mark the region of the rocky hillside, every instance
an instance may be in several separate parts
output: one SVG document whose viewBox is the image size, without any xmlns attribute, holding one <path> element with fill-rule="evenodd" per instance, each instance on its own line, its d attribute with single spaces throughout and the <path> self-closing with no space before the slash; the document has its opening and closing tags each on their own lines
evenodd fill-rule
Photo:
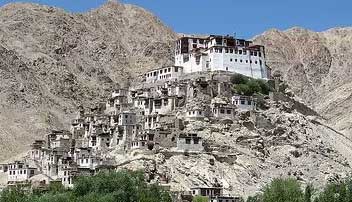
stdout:
<svg viewBox="0 0 352 202">
<path fill-rule="evenodd" d="M 352 28 L 338 28 L 318 33 L 299 28 L 293 28 L 286 31 L 270 30 L 257 37 L 255 41 L 266 46 L 267 56 L 269 61 L 268 65 L 272 67 L 273 71 L 280 71 L 283 77 L 289 84 L 296 95 L 319 112 L 333 127 L 343 132 L 351 137 L 352 127 L 352 119 L 350 115 L 352 111 L 352 84 L 351 80 L 352 76 Z"/>
<path fill-rule="evenodd" d="M 270 109 L 257 112 L 253 123 L 249 114 L 242 114 L 242 118 L 231 123 L 207 122 L 190 122 L 186 127 L 191 132 L 195 131 L 205 139 L 206 153 L 198 154 L 185 154 L 165 152 L 161 151 L 158 155 L 145 153 L 135 152 L 129 155 L 114 155 L 124 168 L 135 169 L 144 169 L 152 176 L 168 176 L 172 190 L 177 191 L 187 190 L 195 186 L 212 186 L 219 184 L 223 186 L 226 194 L 245 196 L 253 195 L 274 178 L 281 177 L 292 177 L 306 184 L 313 183 L 315 187 L 320 188 L 328 181 L 334 181 L 344 178 L 350 173 L 352 160 L 351 156 L 352 148 L 352 142 L 342 134 L 326 126 L 323 120 L 316 117 L 298 113 L 290 102 L 270 101 Z"/>
<path fill-rule="evenodd" d="M 176 37 L 172 30 L 162 24 L 160 20 L 144 9 L 130 5 L 109 2 L 100 8 L 81 14 L 72 14 L 56 8 L 40 5 L 19 3 L 6 5 L 0 8 L 0 148 L 1 152 L 0 159 L 5 159 L 15 154 L 25 151 L 28 145 L 33 139 L 42 137 L 50 129 L 68 127 L 68 123 L 78 105 L 83 104 L 88 106 L 103 100 L 115 87 L 128 84 L 129 80 L 149 68 L 151 68 L 172 62 L 173 42 Z"/>
</svg>

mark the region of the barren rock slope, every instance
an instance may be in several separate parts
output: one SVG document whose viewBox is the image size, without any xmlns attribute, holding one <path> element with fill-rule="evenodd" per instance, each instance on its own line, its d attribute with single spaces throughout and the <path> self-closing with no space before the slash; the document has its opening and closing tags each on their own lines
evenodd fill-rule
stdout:
<svg viewBox="0 0 352 202">
<path fill-rule="evenodd" d="M 135 6 L 109 2 L 100 8 L 83 14 L 71 14 L 56 8 L 32 4 L 25 4 L 19 3 L 6 5 L 0 8 L 0 135 L 0 145 L 1 151 L 0 160 L 8 157 L 15 153 L 23 152 L 34 138 L 41 138 L 45 133 L 47 129 L 68 127 L 68 123 L 72 114 L 76 109 L 77 105 L 82 104 L 88 106 L 104 99 L 106 95 L 120 84 L 128 83 L 129 79 L 150 68 L 169 63 L 172 59 L 172 45 L 176 35 L 153 15 L 145 10 Z"/>
<path fill-rule="evenodd" d="M 318 33 L 299 28 L 293 28 L 286 31 L 270 30 L 257 37 L 254 41 L 266 45 L 267 57 L 269 62 L 268 64 L 272 67 L 274 71 L 281 71 L 285 80 L 289 83 L 295 94 L 305 102 L 312 106 L 329 121 L 329 123 L 337 129 L 351 136 L 352 126 L 352 119 L 350 115 L 352 111 L 352 84 L 351 80 L 352 76 L 352 28 L 338 28 Z"/>
</svg>

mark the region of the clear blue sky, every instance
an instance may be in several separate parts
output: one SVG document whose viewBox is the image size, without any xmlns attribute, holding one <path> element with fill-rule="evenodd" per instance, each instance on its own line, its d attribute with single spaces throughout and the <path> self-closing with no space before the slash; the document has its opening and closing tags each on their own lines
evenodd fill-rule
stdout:
<svg viewBox="0 0 352 202">
<path fill-rule="evenodd" d="M 144 7 L 160 17 L 162 21 L 177 32 L 188 33 L 215 34 L 231 34 L 235 33 L 240 37 L 249 38 L 271 28 L 286 29 L 294 26 L 298 26 L 318 31 L 324 30 L 338 26 L 352 26 L 352 0 L 121 0 L 121 2 L 135 4 Z M 33 2 L 61 7 L 72 12 L 83 12 L 90 9 L 95 8 L 104 3 L 107 0 L 21 0 L 28 2 Z M 0 5 L 12 2 L 19 2 L 15 0 L 0 0 Z"/>
</svg>

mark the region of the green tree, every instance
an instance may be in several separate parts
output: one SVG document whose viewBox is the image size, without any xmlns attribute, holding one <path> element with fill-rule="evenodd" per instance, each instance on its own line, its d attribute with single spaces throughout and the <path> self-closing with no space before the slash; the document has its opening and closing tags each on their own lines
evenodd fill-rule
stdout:
<svg viewBox="0 0 352 202">
<path fill-rule="evenodd" d="M 24 191 L 27 190 L 20 187 L 10 188 L 1 193 L 0 198 L 0 202 L 137 202 L 171 202 L 171 195 L 161 187 L 157 185 L 150 185 L 145 182 L 143 172 L 120 171 L 122 172 L 118 172 L 100 173 L 95 176 L 89 177 L 79 177 L 75 182 L 73 189 L 65 189 L 61 186 L 57 184 L 51 185 L 48 191 L 44 193 L 40 191 L 35 191 L 31 193 Z"/>
<path fill-rule="evenodd" d="M 256 194 L 258 195 L 248 197 L 246 202 L 263 202 L 262 195 L 260 195 Z"/>
<path fill-rule="evenodd" d="M 310 202 L 312 201 L 312 197 L 314 190 L 314 189 L 313 185 L 310 184 L 306 186 L 304 194 L 304 202 Z"/>
<path fill-rule="evenodd" d="M 248 82 L 249 78 L 241 74 L 234 74 L 231 78 L 232 85 L 233 84 L 246 84 Z"/>
<path fill-rule="evenodd" d="M 192 202 L 208 202 L 208 197 L 202 196 L 195 196 L 194 198 L 193 196 Z"/>
<path fill-rule="evenodd" d="M 303 198 L 304 196 L 302 191 L 300 187 L 300 183 L 296 180 L 292 179 L 274 179 L 271 183 L 264 188 L 263 197 L 263 202 L 303 202 Z"/>
</svg>

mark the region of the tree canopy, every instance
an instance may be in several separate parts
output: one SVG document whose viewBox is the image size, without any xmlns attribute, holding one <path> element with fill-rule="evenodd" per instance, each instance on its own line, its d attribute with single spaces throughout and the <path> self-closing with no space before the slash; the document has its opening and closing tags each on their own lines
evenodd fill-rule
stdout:
<svg viewBox="0 0 352 202">
<path fill-rule="evenodd" d="M 48 191 L 44 193 L 35 191 L 30 193 L 19 187 L 6 189 L 1 193 L 0 202 L 87 202 L 137 202 L 171 202 L 170 194 L 157 185 L 149 185 L 144 181 L 143 172 L 120 171 L 122 172 L 118 172 L 100 173 L 95 176 L 89 177 L 81 177 L 76 180 L 73 189 L 63 189 L 57 186 L 50 186 Z"/>
</svg>

